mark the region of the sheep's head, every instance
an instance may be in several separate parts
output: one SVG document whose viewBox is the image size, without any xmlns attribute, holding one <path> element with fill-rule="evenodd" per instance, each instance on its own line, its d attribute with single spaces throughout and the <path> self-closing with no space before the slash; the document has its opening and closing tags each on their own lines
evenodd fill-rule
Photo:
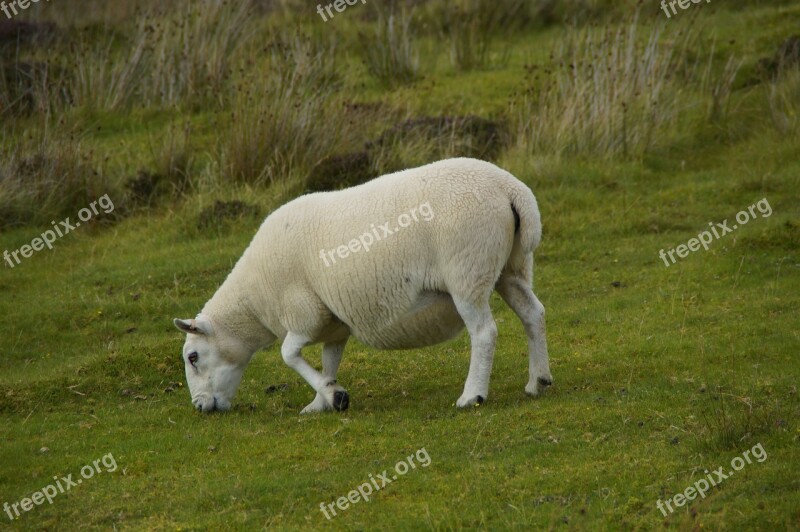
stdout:
<svg viewBox="0 0 800 532">
<path fill-rule="evenodd" d="M 187 381 L 193 404 L 200 412 L 208 413 L 215 410 L 224 411 L 230 408 L 249 358 L 243 345 L 234 337 L 219 327 L 214 327 L 208 317 L 201 315 L 195 319 L 187 320 L 174 319 L 175 327 L 188 334 L 183 349 L 183 356 Z"/>
</svg>

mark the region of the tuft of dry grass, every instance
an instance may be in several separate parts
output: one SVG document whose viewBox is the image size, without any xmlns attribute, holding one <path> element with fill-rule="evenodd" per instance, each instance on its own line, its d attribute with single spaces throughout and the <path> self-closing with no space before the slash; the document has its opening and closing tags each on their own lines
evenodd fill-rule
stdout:
<svg viewBox="0 0 800 532">
<path fill-rule="evenodd" d="M 194 160 L 194 148 L 191 140 L 192 134 L 191 125 L 187 122 L 183 127 L 171 126 L 161 142 L 155 146 L 151 146 L 151 152 L 155 170 L 162 177 L 164 184 L 169 188 L 165 192 L 172 197 L 179 197 L 185 193 L 191 182 L 190 177 Z"/>
<path fill-rule="evenodd" d="M 530 17 L 531 5 L 524 0 L 462 0 L 456 2 L 441 4 L 436 18 L 441 21 L 442 30 L 450 45 L 450 57 L 452 65 L 459 70 L 465 71 L 487 67 L 491 63 L 493 42 L 500 32 L 516 27 L 520 21 Z M 508 49 L 499 58 L 500 64 L 508 60 Z"/>
<path fill-rule="evenodd" d="M 363 33 L 359 35 L 363 59 L 369 72 L 384 86 L 392 88 L 415 81 L 419 75 L 419 52 L 416 44 L 415 31 L 412 25 L 413 8 L 398 11 L 381 12 L 375 24 L 375 34 L 368 35 Z"/>
<path fill-rule="evenodd" d="M 143 39 L 137 39 L 132 43 L 119 43 L 119 37 L 112 35 L 101 43 L 91 40 L 83 40 L 71 46 L 68 60 L 57 57 L 53 61 L 65 61 L 63 67 L 69 74 L 65 81 L 67 97 L 66 106 L 111 110 L 130 106 L 136 96 L 141 94 L 141 86 L 150 69 L 148 42 Z M 139 21 L 138 32 L 143 35 L 149 32 L 144 21 Z"/>
<path fill-rule="evenodd" d="M 146 45 L 151 51 L 151 70 L 141 87 L 143 102 L 172 106 L 180 104 L 186 100 L 203 102 L 212 100 L 222 105 L 226 82 L 230 74 L 230 61 L 238 49 L 254 35 L 254 29 L 249 23 L 253 10 L 253 0 L 193 1 L 185 0 L 165 13 L 158 13 L 145 20 L 146 27 L 136 37 L 137 46 Z"/>
<path fill-rule="evenodd" d="M 481 0 L 474 2 L 475 6 L 471 9 L 454 4 L 453 9 L 448 11 L 448 20 L 450 43 L 450 56 L 451 62 L 457 69 L 465 71 L 485 67 L 488 62 L 494 29 L 492 25 L 493 18 L 483 18 L 483 10 L 479 8 L 487 2 Z"/>
<path fill-rule="evenodd" d="M 221 140 L 216 159 L 223 179 L 254 185 L 266 185 L 292 177 L 305 177 L 318 162 L 331 155 L 347 137 L 347 121 L 343 114 L 344 107 L 338 95 L 339 84 L 335 68 L 334 51 L 304 37 L 295 36 L 279 40 L 270 47 L 271 55 L 266 71 L 247 78 L 237 86 L 233 99 L 229 129 Z"/>
<path fill-rule="evenodd" d="M 380 136 L 366 144 L 375 175 L 426 164 L 431 161 L 454 157 L 471 157 L 490 160 L 496 158 L 504 147 L 507 137 L 504 124 L 479 116 L 443 116 L 407 118 L 383 132 Z"/>
<path fill-rule="evenodd" d="M 63 84 L 63 72 L 47 63 L 19 60 L 6 65 L 0 64 L 0 117 L 7 116 L 25 116 L 32 113 L 49 114 L 54 111 L 55 97 Z"/>
<path fill-rule="evenodd" d="M 648 149 L 668 138 L 681 108 L 682 89 L 675 73 L 685 58 L 680 50 L 679 44 L 662 43 L 662 28 L 658 27 L 641 37 L 637 15 L 630 22 L 615 29 L 586 28 L 569 30 L 551 54 L 551 65 L 529 67 L 532 83 L 525 92 L 512 101 L 511 111 L 518 147 L 527 152 L 543 152 L 616 158 L 641 157 Z"/>
<path fill-rule="evenodd" d="M 188 121 L 182 128 L 172 124 L 165 133 L 155 140 L 151 140 L 149 145 L 150 157 L 150 164 L 147 168 L 139 170 L 135 177 L 128 179 L 124 185 L 128 193 L 126 203 L 130 206 L 141 206 L 152 207 L 161 197 L 176 198 L 183 198 L 192 184 L 191 176 L 195 159 L 194 149 L 191 142 L 191 128 Z"/>
<path fill-rule="evenodd" d="M 781 76 L 771 81 L 768 86 L 768 99 L 771 123 L 782 135 L 797 135 L 800 131 L 800 67 L 783 70 Z"/>
<path fill-rule="evenodd" d="M 29 224 L 44 224 L 72 215 L 106 193 L 118 198 L 116 191 L 107 178 L 102 165 L 97 163 L 93 152 L 84 148 L 81 132 L 58 129 L 62 126 L 51 126 L 35 132 L 23 134 L 20 139 L 3 147 L 0 153 L 0 229 Z"/>
<path fill-rule="evenodd" d="M 707 113 L 707 117 L 710 122 L 716 124 L 724 122 L 729 114 L 731 97 L 738 74 L 742 64 L 742 60 L 738 60 L 730 56 L 721 71 L 715 76 L 713 70 L 716 42 L 713 42 L 710 49 L 707 66 L 700 80 L 701 92 L 710 96 L 710 101 Z"/>
<path fill-rule="evenodd" d="M 100 40 L 90 32 L 75 42 L 65 43 L 70 53 L 62 55 L 55 46 L 48 54 L 47 63 L 54 69 L 42 70 L 45 74 L 54 70 L 63 74 L 58 84 L 48 83 L 41 73 L 31 86 L 47 85 L 54 88 L 42 96 L 40 107 L 52 108 L 53 101 L 63 107 L 79 107 L 108 110 L 129 109 L 133 104 L 168 107 L 200 105 L 211 101 L 222 105 L 236 52 L 254 35 L 251 19 L 253 0 L 234 1 L 230 0 L 193 2 L 189 0 L 181 0 L 166 7 L 154 7 L 141 16 L 129 36 L 104 31 Z"/>
</svg>

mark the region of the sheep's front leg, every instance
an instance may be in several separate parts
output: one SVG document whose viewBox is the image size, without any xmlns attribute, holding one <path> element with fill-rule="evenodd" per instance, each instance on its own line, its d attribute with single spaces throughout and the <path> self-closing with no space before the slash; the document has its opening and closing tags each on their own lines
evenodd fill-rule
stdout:
<svg viewBox="0 0 800 532">
<path fill-rule="evenodd" d="M 345 389 L 337 384 L 336 380 L 317 371 L 304 360 L 301 354 L 302 348 L 310 344 L 310 339 L 302 335 L 289 332 L 282 345 L 281 351 L 284 362 L 290 367 L 299 373 L 314 390 L 323 397 L 324 401 L 335 410 L 340 411 L 346 410 L 349 405 L 349 397 Z"/>
<path fill-rule="evenodd" d="M 457 401 L 456 405 L 461 408 L 483 403 L 488 397 L 489 382 L 492 366 L 497 334 L 497 328 L 487 301 L 479 306 L 454 299 L 457 309 L 465 323 L 470 336 L 471 344 L 471 354 L 470 367 L 463 394 Z"/>
<path fill-rule="evenodd" d="M 344 342 L 333 344 L 324 344 L 322 352 L 323 376 L 335 382 L 338 370 L 346 344 L 346 340 Z M 332 405 L 327 402 L 322 393 L 317 393 L 315 399 L 301 411 L 301 414 L 315 413 L 333 409 Z M 345 394 L 345 403 L 342 410 L 345 410 L 348 406 L 347 394 Z"/>
</svg>

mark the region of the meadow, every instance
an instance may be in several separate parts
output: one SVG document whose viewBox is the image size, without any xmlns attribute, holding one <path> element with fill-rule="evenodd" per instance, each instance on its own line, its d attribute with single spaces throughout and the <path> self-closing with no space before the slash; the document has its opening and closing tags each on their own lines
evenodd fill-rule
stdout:
<svg viewBox="0 0 800 532">
<path fill-rule="evenodd" d="M 366 0 L 322 20 L 315 5 L 293 0 L 124 0 L 57 0 L 32 4 L 11 19 L 0 12 L 0 253 L 24 250 L 0 271 L 0 529 L 239 530 L 361 530 L 674 529 L 791 530 L 800 528 L 800 358 L 800 5 L 792 1 L 739 0 L 702 2 L 667 17 L 658 2 L 594 0 Z M 542 215 L 544 239 L 536 255 L 535 292 L 546 308 L 552 385 L 540 398 L 526 397 L 527 345 L 520 321 L 496 294 L 491 301 L 499 332 L 489 400 L 464 412 L 455 408 L 469 365 L 469 335 L 426 349 L 384 352 L 350 341 L 338 377 L 352 400 L 347 412 L 299 416 L 314 392 L 282 362 L 278 345 L 253 357 L 230 413 L 203 415 L 192 409 L 181 354 L 184 338 L 171 319 L 194 316 L 219 287 L 269 212 L 302 193 L 347 187 L 385 173 L 457 155 L 487 159 L 510 171 L 534 190 Z M 37 238 L 106 197 L 113 203 L 46 247 Z M 395 470 L 397 478 L 344 509 L 335 501 Z M 731 228 L 704 247 L 690 242 L 723 222 Z M 319 367 L 320 346 L 305 349 L 308 361 Z M 699 497 L 697 487 L 710 478 L 716 481 Z M 668 263 L 659 252 L 676 251 Z"/>
</svg>

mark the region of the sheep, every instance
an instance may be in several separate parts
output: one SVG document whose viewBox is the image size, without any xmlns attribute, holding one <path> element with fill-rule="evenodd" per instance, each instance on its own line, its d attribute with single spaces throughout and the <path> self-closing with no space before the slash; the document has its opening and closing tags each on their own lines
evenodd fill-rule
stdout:
<svg viewBox="0 0 800 532">
<path fill-rule="evenodd" d="M 534 397 L 552 383 L 546 343 L 544 307 L 532 291 L 533 253 L 541 241 L 541 224 L 537 201 L 529 188 L 507 172 L 490 163 L 459 157 L 387 175 L 348 189 L 308 194 L 292 200 L 269 215 L 223 284 L 195 319 L 174 320 L 175 327 L 187 334 L 183 354 L 188 385 L 195 408 L 203 412 L 229 409 L 244 371 L 254 353 L 280 340 L 282 359 L 313 388 L 317 396 L 300 413 L 347 410 L 349 393 L 337 382 L 337 374 L 346 343 L 351 336 L 372 347 L 383 350 L 422 348 L 452 339 L 466 327 L 471 341 L 470 367 L 464 388 L 455 405 L 461 408 L 484 403 L 488 395 L 497 331 L 488 300 L 495 289 L 523 323 L 528 343 L 529 379 L 524 391 Z M 300 354 L 305 347 L 322 343 L 322 372 L 314 368 Z"/>
</svg>

